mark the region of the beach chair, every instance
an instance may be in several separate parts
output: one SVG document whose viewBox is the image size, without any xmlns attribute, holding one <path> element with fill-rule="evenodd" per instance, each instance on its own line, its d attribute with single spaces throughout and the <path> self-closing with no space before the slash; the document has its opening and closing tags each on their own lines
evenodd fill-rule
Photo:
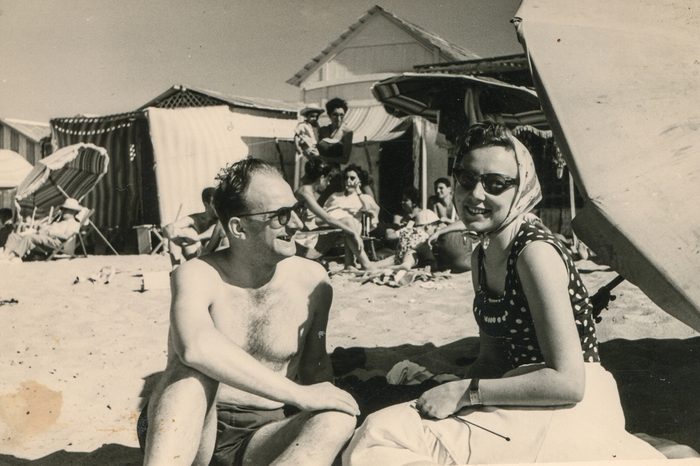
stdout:
<svg viewBox="0 0 700 466">
<path fill-rule="evenodd" d="M 51 260 L 61 258 L 75 258 L 78 244 L 79 243 L 82 250 L 82 256 L 87 258 L 87 250 L 85 244 L 85 237 L 89 224 L 89 220 L 94 212 L 94 209 L 84 208 L 76 214 L 75 218 L 80 224 L 79 230 L 68 238 L 62 241 L 61 244 L 54 248 L 49 246 L 41 245 L 36 246 L 32 252 L 32 254 L 40 253 L 46 256 L 46 260 Z"/>
</svg>

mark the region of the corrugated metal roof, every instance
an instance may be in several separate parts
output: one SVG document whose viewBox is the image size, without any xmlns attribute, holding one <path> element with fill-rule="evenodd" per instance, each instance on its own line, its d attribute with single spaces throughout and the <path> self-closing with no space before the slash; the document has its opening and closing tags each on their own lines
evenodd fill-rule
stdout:
<svg viewBox="0 0 700 466">
<path fill-rule="evenodd" d="M 158 107 L 159 103 L 178 93 L 190 92 L 215 100 L 214 104 L 226 104 L 235 107 L 267 111 L 279 113 L 292 118 L 296 118 L 297 111 L 302 107 L 302 104 L 286 102 L 277 100 L 254 97 L 230 96 L 214 91 L 181 85 L 173 85 L 171 88 L 143 105 L 138 110 L 142 110 L 148 107 Z"/>
<path fill-rule="evenodd" d="M 334 53 L 339 46 L 357 29 L 377 15 L 381 15 L 408 32 L 420 42 L 438 48 L 446 60 L 457 61 L 479 58 L 478 54 L 452 43 L 417 25 L 403 19 L 375 4 L 375 6 L 371 8 L 336 39 L 332 42 L 293 76 L 285 82 L 297 86 L 320 66 L 326 57 Z"/>
<path fill-rule="evenodd" d="M 8 118 L 0 118 L 0 122 L 12 128 L 35 142 L 39 142 L 42 138 L 50 136 L 51 130 L 49 123 L 31 121 Z"/>
</svg>

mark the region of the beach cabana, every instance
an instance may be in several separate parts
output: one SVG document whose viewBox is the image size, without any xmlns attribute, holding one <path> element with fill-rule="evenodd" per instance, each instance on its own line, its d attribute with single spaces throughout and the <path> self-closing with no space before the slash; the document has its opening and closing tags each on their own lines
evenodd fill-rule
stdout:
<svg viewBox="0 0 700 466">
<path fill-rule="evenodd" d="M 221 151 L 229 151 L 227 162 L 248 154 L 259 157 L 281 167 L 291 176 L 294 160 L 292 136 L 297 113 L 281 103 L 277 108 L 272 101 L 224 96 L 213 92 L 179 86 L 174 86 L 134 112 L 96 117 L 55 118 L 51 120 L 53 142 L 58 148 L 84 141 L 104 147 L 110 155 L 110 169 L 101 182 L 86 198 L 85 205 L 95 210 L 94 222 L 118 250 L 136 250 L 135 226 L 146 224 L 164 225 L 179 216 L 201 210 L 200 191 L 213 184 L 216 171 L 225 164 Z"/>
</svg>

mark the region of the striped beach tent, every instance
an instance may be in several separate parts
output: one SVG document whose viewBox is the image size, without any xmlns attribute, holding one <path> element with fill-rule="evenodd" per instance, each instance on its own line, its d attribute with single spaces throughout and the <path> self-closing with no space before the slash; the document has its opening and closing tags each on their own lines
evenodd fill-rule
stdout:
<svg viewBox="0 0 700 466">
<path fill-rule="evenodd" d="M 158 222 L 157 190 L 153 165 L 153 158 L 147 121 L 142 111 L 96 117 L 81 117 L 58 118 L 51 120 L 53 142 L 59 148 L 82 142 L 94 144 L 105 148 L 110 156 L 110 168 L 99 184 L 85 198 L 82 204 L 95 210 L 93 221 L 117 248 L 121 248 L 126 241 L 133 236 L 133 225 Z"/>
</svg>

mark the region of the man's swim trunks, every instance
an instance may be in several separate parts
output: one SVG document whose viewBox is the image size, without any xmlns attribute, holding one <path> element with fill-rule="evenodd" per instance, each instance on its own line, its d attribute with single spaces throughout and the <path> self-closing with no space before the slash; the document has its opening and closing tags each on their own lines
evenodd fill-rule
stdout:
<svg viewBox="0 0 700 466">
<path fill-rule="evenodd" d="M 241 407 L 231 404 L 217 403 L 217 434 L 214 452 L 210 464 L 212 466 L 237 466 L 242 465 L 244 452 L 253 435 L 262 427 L 272 422 L 283 420 L 285 416 L 283 408 L 272 410 L 259 410 Z M 137 424 L 137 433 L 141 449 L 144 450 L 147 428 L 147 412 L 148 404 L 142 411 Z"/>
</svg>

